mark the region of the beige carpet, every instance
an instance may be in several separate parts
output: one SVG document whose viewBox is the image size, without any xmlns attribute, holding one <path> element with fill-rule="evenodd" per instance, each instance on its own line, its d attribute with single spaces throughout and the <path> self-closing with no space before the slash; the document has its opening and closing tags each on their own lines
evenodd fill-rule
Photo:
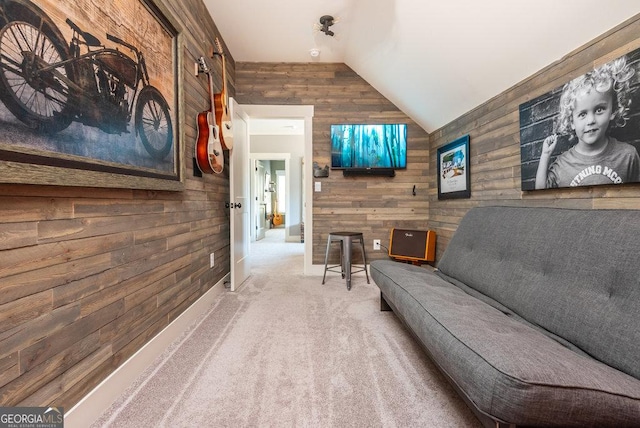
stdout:
<svg viewBox="0 0 640 428">
<path fill-rule="evenodd" d="M 349 292 L 339 274 L 328 272 L 326 284 L 321 285 L 321 277 L 303 277 L 303 244 L 284 242 L 282 229 L 270 231 L 266 238 L 251 247 L 252 275 L 237 293 L 223 292 L 205 317 L 186 331 L 93 426 L 98 427 L 356 427 L 481 427 L 478 421 L 423 353 L 415 341 L 392 313 L 379 311 L 379 291 L 374 283 L 367 284 L 363 273 L 354 275 L 352 288 Z"/>
</svg>

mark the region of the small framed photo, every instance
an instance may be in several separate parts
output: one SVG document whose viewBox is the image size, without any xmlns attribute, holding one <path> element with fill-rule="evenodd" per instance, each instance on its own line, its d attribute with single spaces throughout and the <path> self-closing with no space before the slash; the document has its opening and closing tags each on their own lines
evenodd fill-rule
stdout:
<svg viewBox="0 0 640 428">
<path fill-rule="evenodd" d="M 469 135 L 465 135 L 437 149 L 438 193 L 438 199 L 447 199 L 470 198 L 469 149 Z"/>
</svg>

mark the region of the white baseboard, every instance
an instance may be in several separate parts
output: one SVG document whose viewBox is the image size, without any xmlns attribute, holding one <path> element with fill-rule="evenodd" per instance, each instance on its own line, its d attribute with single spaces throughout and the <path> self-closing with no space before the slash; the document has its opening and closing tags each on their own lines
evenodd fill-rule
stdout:
<svg viewBox="0 0 640 428">
<path fill-rule="evenodd" d="M 215 299 L 225 288 L 223 283 L 230 278 L 228 274 L 195 302 L 179 316 L 119 367 L 64 415 L 64 424 L 66 428 L 86 428 L 98 419 L 109 407 L 137 378 L 140 374 L 150 366 L 157 357 L 195 321 L 201 317 L 204 312 L 208 310 Z"/>
</svg>

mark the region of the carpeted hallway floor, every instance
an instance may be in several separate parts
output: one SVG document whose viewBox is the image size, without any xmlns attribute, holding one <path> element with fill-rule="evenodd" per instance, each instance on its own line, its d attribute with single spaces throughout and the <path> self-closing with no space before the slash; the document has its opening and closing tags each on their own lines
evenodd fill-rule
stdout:
<svg viewBox="0 0 640 428">
<path fill-rule="evenodd" d="M 205 316 L 172 345 L 93 426 L 98 427 L 343 427 L 480 427 L 480 424 L 392 313 L 379 311 L 379 291 L 373 282 L 367 284 L 363 272 L 354 276 L 352 289 L 348 292 L 340 274 L 328 273 L 326 283 L 322 286 L 320 277 L 303 276 L 303 243 L 284 243 L 284 229 L 270 230 L 266 238 L 251 246 L 252 275 L 237 293 L 223 292 Z"/>
</svg>

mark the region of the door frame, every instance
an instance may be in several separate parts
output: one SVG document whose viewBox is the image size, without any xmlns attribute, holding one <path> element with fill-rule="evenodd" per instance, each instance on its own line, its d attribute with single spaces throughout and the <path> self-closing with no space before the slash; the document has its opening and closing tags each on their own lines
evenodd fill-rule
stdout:
<svg viewBox="0 0 640 428">
<path fill-rule="evenodd" d="M 313 171 L 311 167 L 313 156 L 313 131 L 312 124 L 314 113 L 314 105 L 271 105 L 243 104 L 241 106 L 249 118 L 292 118 L 304 120 L 304 138 L 305 144 L 304 155 L 303 176 L 304 186 L 303 193 L 304 249 L 304 275 L 314 275 L 313 260 L 312 256 L 313 244 L 312 240 L 313 234 Z"/>
</svg>

